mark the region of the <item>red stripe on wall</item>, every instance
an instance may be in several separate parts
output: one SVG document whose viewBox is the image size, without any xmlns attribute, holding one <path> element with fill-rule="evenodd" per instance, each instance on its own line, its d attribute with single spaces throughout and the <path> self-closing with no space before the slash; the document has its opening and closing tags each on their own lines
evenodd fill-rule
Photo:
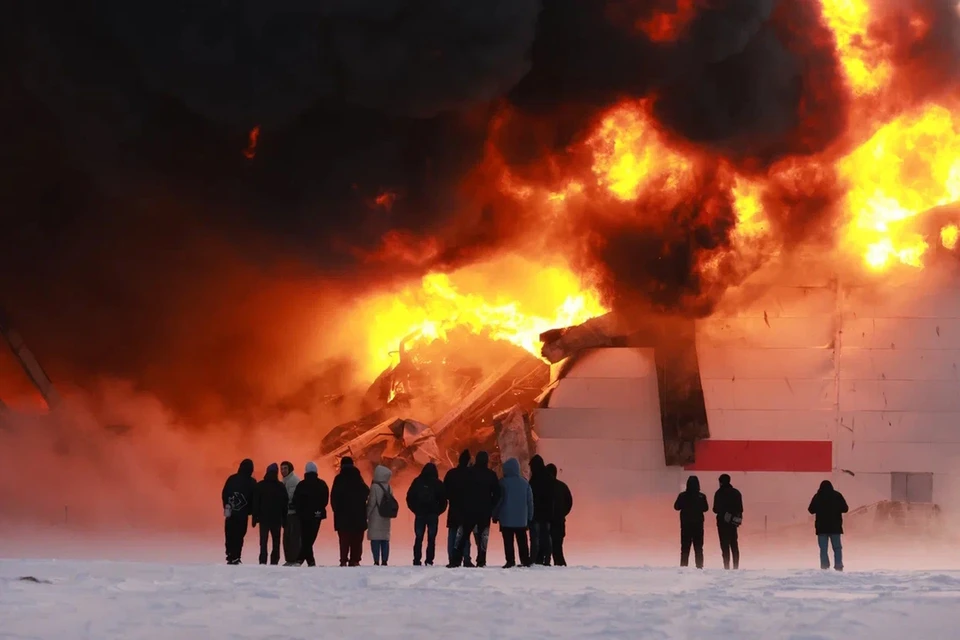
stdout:
<svg viewBox="0 0 960 640">
<path fill-rule="evenodd" d="M 695 443 L 695 463 L 685 466 L 686 470 L 703 471 L 744 471 L 783 472 L 828 472 L 832 470 L 832 441 L 741 441 L 700 440 Z"/>
</svg>

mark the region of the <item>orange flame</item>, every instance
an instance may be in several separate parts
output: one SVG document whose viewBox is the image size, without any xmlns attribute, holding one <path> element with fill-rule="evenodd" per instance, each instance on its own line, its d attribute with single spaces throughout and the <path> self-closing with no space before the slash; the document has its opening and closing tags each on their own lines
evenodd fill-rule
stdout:
<svg viewBox="0 0 960 640">
<path fill-rule="evenodd" d="M 637 22 L 636 27 L 643 32 L 654 42 L 667 42 L 676 40 L 688 23 L 692 20 L 696 13 L 693 0 L 675 0 L 675 7 L 673 11 L 660 11 L 654 14 L 651 18 Z"/>
<path fill-rule="evenodd" d="M 260 126 L 256 124 L 250 131 L 248 135 L 248 146 L 244 149 L 243 154 L 249 161 L 255 158 L 258 140 L 260 133 Z"/>
</svg>

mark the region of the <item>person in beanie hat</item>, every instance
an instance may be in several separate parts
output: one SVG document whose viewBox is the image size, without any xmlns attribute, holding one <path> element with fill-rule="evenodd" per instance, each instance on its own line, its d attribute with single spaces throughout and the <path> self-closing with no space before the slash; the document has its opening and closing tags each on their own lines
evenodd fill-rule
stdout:
<svg viewBox="0 0 960 640">
<path fill-rule="evenodd" d="M 287 515 L 288 498 L 286 488 L 279 478 L 279 466 L 275 463 L 270 463 L 267 468 L 263 480 L 257 483 L 253 496 L 252 523 L 253 527 L 260 526 L 260 550 L 259 561 L 261 565 L 267 564 L 268 556 L 268 541 L 272 542 L 272 549 L 269 556 L 270 564 L 275 565 L 279 564 L 280 550 L 280 539 L 281 529 Z"/>
<path fill-rule="evenodd" d="M 288 508 L 286 521 L 283 530 L 283 547 L 285 566 L 292 566 L 298 563 L 300 553 L 300 520 L 296 515 L 296 511 L 293 502 L 294 492 L 301 479 L 294 472 L 294 465 L 289 461 L 283 461 L 280 466 L 281 475 L 288 494 Z"/>
<path fill-rule="evenodd" d="M 742 522 L 743 510 L 742 494 L 732 486 L 730 476 L 722 473 L 719 477 L 719 487 L 715 494 L 713 510 L 717 517 L 717 527 L 724 568 L 730 570 L 731 556 L 734 570 L 738 569 L 740 555 L 738 543 L 738 528 Z"/>
<path fill-rule="evenodd" d="M 317 465 L 313 461 L 306 463 L 304 476 L 295 489 L 293 502 L 296 515 L 300 522 L 300 531 L 301 535 L 299 556 L 295 565 L 300 566 L 305 562 L 311 567 L 316 565 L 313 549 L 322 522 L 327 516 L 326 509 L 328 505 L 330 493 L 328 487 L 324 481 L 319 478 Z"/>
<path fill-rule="evenodd" d="M 338 534 L 340 550 L 340 566 L 359 566 L 361 560 L 364 534 L 367 528 L 367 500 L 370 490 L 350 457 L 344 456 L 341 460 L 340 471 L 334 479 L 330 502 L 334 515 L 334 527 Z"/>
</svg>

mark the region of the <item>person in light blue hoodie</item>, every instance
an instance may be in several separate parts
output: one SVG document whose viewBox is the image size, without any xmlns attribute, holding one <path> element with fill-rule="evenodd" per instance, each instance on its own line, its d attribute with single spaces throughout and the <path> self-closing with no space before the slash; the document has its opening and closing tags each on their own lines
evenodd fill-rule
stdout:
<svg viewBox="0 0 960 640">
<path fill-rule="evenodd" d="M 510 457 L 503 465 L 503 477 L 500 482 L 501 496 L 494 510 L 494 522 L 499 522 L 504 545 L 506 563 L 503 568 L 511 568 L 516 566 L 514 544 L 515 539 L 519 552 L 521 566 L 531 566 L 531 560 L 527 540 L 527 530 L 534 517 L 534 499 L 530 484 L 521 476 L 519 460 Z"/>
</svg>

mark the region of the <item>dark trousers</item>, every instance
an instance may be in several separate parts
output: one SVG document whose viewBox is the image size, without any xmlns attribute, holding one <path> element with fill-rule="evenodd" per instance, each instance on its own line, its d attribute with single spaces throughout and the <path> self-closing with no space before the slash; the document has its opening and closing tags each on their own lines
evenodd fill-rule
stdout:
<svg viewBox="0 0 960 640">
<path fill-rule="evenodd" d="M 340 552 L 340 566 L 359 566 L 361 561 L 364 531 L 338 531 L 338 535 Z"/>
<path fill-rule="evenodd" d="M 552 522 L 550 528 L 550 533 L 553 561 L 555 566 L 565 566 L 567 565 L 563 551 L 563 543 L 565 536 L 565 522 Z"/>
<path fill-rule="evenodd" d="M 732 557 L 732 569 L 738 569 L 740 556 L 738 542 L 738 527 L 732 525 L 727 523 L 717 522 L 718 533 L 724 568 L 731 569 L 731 555 Z"/>
<path fill-rule="evenodd" d="M 477 548 L 476 559 L 476 566 L 483 567 L 486 563 L 487 546 L 489 535 L 489 531 L 490 521 L 465 520 L 464 524 L 461 526 L 456 545 L 454 556 L 450 564 L 454 566 L 460 566 L 463 559 L 467 540 L 471 532 L 473 533 L 475 542 Z"/>
<path fill-rule="evenodd" d="M 530 550 L 531 560 L 536 564 L 549 565 L 551 556 L 551 545 L 550 524 L 546 522 L 532 522 L 530 525 Z"/>
<path fill-rule="evenodd" d="M 268 542 L 272 541 L 272 547 L 269 555 L 270 565 L 276 565 L 279 563 L 281 542 L 281 523 L 271 524 L 261 522 L 258 524 L 260 533 L 260 547 L 259 564 L 263 565 L 267 564 L 268 556 Z"/>
<path fill-rule="evenodd" d="M 415 517 L 414 527 L 415 531 L 415 539 L 413 551 L 413 561 L 414 565 L 421 565 L 423 541 L 425 532 L 427 537 L 426 556 L 426 565 L 433 565 L 435 557 L 436 545 L 436 539 L 438 531 L 439 515 L 419 515 Z"/>
<path fill-rule="evenodd" d="M 698 527 L 681 527 L 681 557 L 680 566 L 687 567 L 689 563 L 690 548 L 693 546 L 695 557 L 695 561 L 697 569 L 702 569 L 704 562 L 703 550 L 704 538 L 704 530 L 702 524 Z"/>
<path fill-rule="evenodd" d="M 319 532 L 321 521 L 313 517 L 299 518 L 300 549 L 298 556 L 298 562 L 304 562 L 311 567 L 316 565 L 313 548 Z"/>
<path fill-rule="evenodd" d="M 241 515 L 236 515 L 225 519 L 225 544 L 226 558 L 227 562 L 238 561 L 241 559 L 243 545 L 248 526 L 248 518 L 246 514 Z"/>
<path fill-rule="evenodd" d="M 457 526 L 452 526 L 448 528 L 448 538 L 447 542 L 448 550 L 448 562 L 452 563 L 456 553 L 457 542 L 461 533 L 461 527 Z M 463 552 L 462 561 L 469 563 L 471 555 L 471 545 L 468 535 L 465 540 Z"/>
<path fill-rule="evenodd" d="M 514 540 L 519 552 L 520 562 L 522 566 L 529 566 L 531 563 L 530 554 L 527 541 L 527 531 L 523 528 L 501 528 L 506 563 L 505 567 L 511 567 L 516 566 L 516 557 L 514 547 Z"/>
<path fill-rule="evenodd" d="M 300 518 L 295 514 L 289 514 L 286 524 L 283 531 L 283 549 L 285 562 L 291 563 L 300 560 L 301 532 Z"/>
</svg>

